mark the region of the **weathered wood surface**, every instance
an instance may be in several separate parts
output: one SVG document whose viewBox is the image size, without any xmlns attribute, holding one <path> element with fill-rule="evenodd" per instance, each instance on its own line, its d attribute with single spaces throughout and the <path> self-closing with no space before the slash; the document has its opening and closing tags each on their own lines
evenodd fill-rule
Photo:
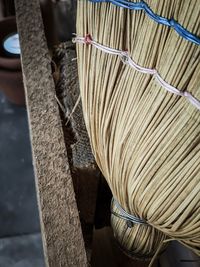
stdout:
<svg viewBox="0 0 200 267">
<path fill-rule="evenodd" d="M 60 106 L 61 106 L 61 115 L 63 119 L 63 126 L 70 165 L 76 196 L 77 203 L 79 211 L 83 233 L 88 259 L 90 262 L 91 256 L 93 233 L 95 218 L 97 194 L 100 177 L 100 172 L 97 166 L 93 155 L 91 149 L 87 132 L 84 121 L 81 101 L 80 100 L 80 94 L 76 56 L 75 45 L 70 42 L 65 42 L 56 47 L 54 59 L 57 63 L 59 71 L 56 72 L 60 75 L 54 75 L 57 81 L 56 91 Z"/>
<path fill-rule="evenodd" d="M 59 80 L 56 87 L 57 94 L 60 101 L 64 109 L 63 114 L 64 119 L 63 124 L 65 130 L 71 131 L 71 136 L 66 136 L 67 140 L 67 144 L 70 143 L 71 155 L 72 164 L 74 168 L 83 169 L 97 169 L 96 163 L 93 155 L 91 149 L 89 139 L 85 125 L 80 97 L 80 93 L 78 77 L 77 58 L 75 49 L 75 45 L 70 41 L 65 43 L 61 43 L 55 50 L 55 56 L 59 66 L 60 71 L 60 75 Z"/>
<path fill-rule="evenodd" d="M 38 197 L 38 201 L 40 208 L 40 215 L 44 247 L 46 259 L 46 265 L 50 267 L 76 267 L 82 267 L 87 266 L 86 256 L 75 197 L 63 134 L 58 107 L 55 98 L 55 88 L 51 73 L 50 56 L 49 56 L 43 29 L 40 9 L 38 0 L 15 0 L 17 21 L 22 53 L 22 62 L 28 112 L 34 164 Z"/>
</svg>

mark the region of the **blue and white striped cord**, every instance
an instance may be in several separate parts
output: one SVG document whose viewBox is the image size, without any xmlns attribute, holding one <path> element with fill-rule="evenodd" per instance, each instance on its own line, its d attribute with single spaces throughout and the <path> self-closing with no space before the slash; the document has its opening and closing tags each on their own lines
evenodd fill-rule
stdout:
<svg viewBox="0 0 200 267">
<path fill-rule="evenodd" d="M 120 7 L 132 10 L 141 10 L 145 12 L 151 19 L 160 24 L 171 27 L 181 36 L 185 39 L 197 45 L 200 45 L 200 38 L 196 36 L 190 32 L 181 25 L 175 20 L 173 18 L 169 19 L 166 18 L 158 15 L 154 13 L 152 9 L 148 6 L 148 4 L 143 1 L 139 2 L 132 2 L 125 0 L 89 0 L 90 2 L 95 3 L 110 3 Z"/>
<path fill-rule="evenodd" d="M 90 34 L 89 34 L 84 37 L 78 36 L 77 36 L 71 40 L 75 43 L 79 43 L 89 45 L 91 45 L 100 50 L 108 54 L 119 56 L 123 63 L 130 66 L 132 68 L 139 72 L 146 74 L 152 75 L 157 82 L 164 88 L 169 92 L 174 94 L 178 96 L 186 98 L 190 103 L 198 109 L 200 110 L 200 101 L 191 94 L 190 92 L 186 91 L 181 91 L 168 83 L 162 78 L 156 69 L 152 69 L 141 66 L 134 61 L 130 56 L 127 51 L 118 50 L 113 48 L 108 47 L 97 42 L 93 40 Z"/>
<path fill-rule="evenodd" d="M 111 209 L 111 214 L 113 214 L 113 215 L 122 219 L 126 221 L 129 227 L 131 227 L 134 225 L 132 224 L 137 224 L 148 225 L 148 223 L 144 220 L 138 217 L 132 215 L 126 212 L 121 206 L 116 199 L 113 198 L 112 200 Z M 114 205 L 120 213 L 115 212 L 113 209 Z"/>
</svg>

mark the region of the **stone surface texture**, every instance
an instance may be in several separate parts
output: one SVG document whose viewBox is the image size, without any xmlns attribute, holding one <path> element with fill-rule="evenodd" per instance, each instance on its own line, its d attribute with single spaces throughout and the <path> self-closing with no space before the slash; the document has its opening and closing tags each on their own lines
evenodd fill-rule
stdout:
<svg viewBox="0 0 200 267">
<path fill-rule="evenodd" d="M 12 237 L 8 238 L 0 239 L 0 267 L 45 267 L 42 249 L 41 235 L 39 234 L 31 234 L 29 235 L 23 235 L 16 237 Z"/>
<path fill-rule="evenodd" d="M 0 91 L 0 237 L 20 235 L 21 234 L 26 234 L 40 231 L 37 205 L 33 170 L 30 144 L 26 108 L 17 106 L 8 102 L 3 94 Z"/>
</svg>

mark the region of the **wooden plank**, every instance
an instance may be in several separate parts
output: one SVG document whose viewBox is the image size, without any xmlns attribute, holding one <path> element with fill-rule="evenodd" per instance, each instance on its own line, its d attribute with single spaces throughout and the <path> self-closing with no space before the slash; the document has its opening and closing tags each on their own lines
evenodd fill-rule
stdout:
<svg viewBox="0 0 200 267">
<path fill-rule="evenodd" d="M 62 128 L 58 107 L 55 98 L 55 88 L 51 72 L 50 58 L 44 34 L 42 19 L 38 0 L 15 0 L 17 22 L 20 39 L 22 54 L 22 63 L 28 113 L 34 165 L 35 171 L 37 189 L 44 248 L 46 259 L 46 265 L 50 267 L 57 267 L 78 266 L 82 267 L 87 266 L 86 256 L 74 191 L 71 177 Z"/>
</svg>

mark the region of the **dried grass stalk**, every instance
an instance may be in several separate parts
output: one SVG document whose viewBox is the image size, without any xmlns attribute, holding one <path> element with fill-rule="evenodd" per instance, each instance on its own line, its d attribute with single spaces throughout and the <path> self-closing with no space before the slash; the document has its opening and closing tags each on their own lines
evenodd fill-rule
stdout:
<svg viewBox="0 0 200 267">
<path fill-rule="evenodd" d="M 77 44 L 80 86 L 84 115 L 86 124 L 95 158 L 112 191 L 113 195 L 127 212 L 148 221 L 149 226 L 141 225 L 135 225 L 131 228 L 127 226 L 126 221 L 112 215 L 112 224 L 115 235 L 121 246 L 133 255 L 145 257 L 152 257 L 165 239 L 169 238 L 177 240 L 200 255 L 200 115 L 200 111 L 184 98 L 172 94 L 159 85 L 151 75 L 143 74 L 123 64 L 119 57 L 107 54 L 90 45 Z M 200 100 L 200 47 L 182 38 L 171 28 L 160 25 L 149 18 L 141 11 L 133 11 L 117 7 L 108 3 L 93 4 L 88 1 L 78 0 L 77 35 L 84 36 L 89 33 L 96 41 L 109 47 L 128 51 L 133 59 L 142 66 L 156 69 L 164 80 L 182 91 L 186 90 Z M 157 1 L 149 0 L 148 3 L 155 13 L 168 18 L 172 17 L 182 25 L 196 35 L 200 36 L 200 0 L 163 0 Z"/>
</svg>

